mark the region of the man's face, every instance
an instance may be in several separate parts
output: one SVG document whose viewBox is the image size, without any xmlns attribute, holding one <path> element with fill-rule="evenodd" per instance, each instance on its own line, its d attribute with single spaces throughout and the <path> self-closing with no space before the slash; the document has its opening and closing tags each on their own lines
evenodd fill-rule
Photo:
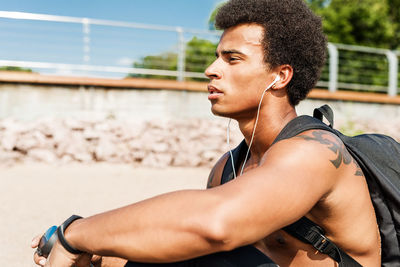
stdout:
<svg viewBox="0 0 400 267">
<path fill-rule="evenodd" d="M 253 117 L 263 92 L 268 85 L 275 77 L 267 68 L 264 62 L 263 48 L 261 42 L 263 35 L 263 30 L 262 26 L 255 24 L 242 24 L 225 30 L 216 51 L 216 60 L 206 69 L 205 74 L 211 79 L 208 88 L 210 93 L 208 97 L 212 105 L 211 111 L 217 115 L 235 118 L 250 116 Z"/>
</svg>

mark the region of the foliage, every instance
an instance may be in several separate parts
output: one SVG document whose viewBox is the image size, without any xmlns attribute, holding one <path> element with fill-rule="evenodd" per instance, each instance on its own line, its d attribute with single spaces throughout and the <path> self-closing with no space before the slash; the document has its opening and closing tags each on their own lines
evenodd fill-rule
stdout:
<svg viewBox="0 0 400 267">
<path fill-rule="evenodd" d="M 4 67 L 0 67 L 0 71 L 10 71 L 27 72 L 31 72 L 29 73 L 34 72 L 31 69 L 18 67 L 14 66 L 2 66 Z"/>
<path fill-rule="evenodd" d="M 218 14 L 218 9 L 226 2 L 222 2 L 218 4 L 211 13 L 208 21 L 208 26 L 209 30 L 216 30 L 215 25 L 215 19 L 217 12 Z"/>
<path fill-rule="evenodd" d="M 207 40 L 196 38 L 198 37 L 193 37 L 186 45 L 185 71 L 192 72 L 204 72 L 205 68 L 213 62 L 214 58 L 213 54 L 214 54 L 217 45 Z M 144 57 L 140 61 L 133 64 L 133 67 L 138 68 L 172 70 L 174 71 L 177 70 L 178 58 L 178 54 L 171 52 L 167 52 L 157 55 L 152 55 Z M 144 78 L 165 79 L 176 79 L 176 77 L 172 76 L 155 75 L 139 74 L 129 74 L 128 77 L 140 77 Z M 193 78 L 190 80 L 197 80 L 199 79 Z"/>
<path fill-rule="evenodd" d="M 351 120 L 347 120 L 344 125 L 342 125 L 339 127 L 339 131 L 346 135 L 350 136 L 361 135 L 359 134 L 364 134 L 367 129 L 366 130 L 366 126 L 361 124 L 356 121 Z"/>
<path fill-rule="evenodd" d="M 323 18 L 323 28 L 329 42 L 392 49 L 400 49 L 400 0 L 305 0 L 312 10 Z M 388 83 L 388 63 L 385 56 L 368 53 L 340 50 L 339 55 L 339 82 L 353 84 L 364 84 L 385 87 Z M 203 72 L 208 65 L 214 60 L 214 52 L 217 45 L 209 41 L 195 37 L 186 44 L 185 71 L 196 72 Z M 134 63 L 134 67 L 139 68 L 177 70 L 177 54 L 173 52 L 167 52 L 157 55 L 149 55 Z M 208 24 L 210 30 L 215 30 L 214 23 L 218 8 L 224 4 L 220 2 L 211 13 Z M 169 76 L 145 75 L 132 74 L 128 76 L 155 78 L 176 79 L 176 77 Z M 322 79 L 327 81 L 329 77 L 328 69 L 326 65 L 322 72 Z"/>
<path fill-rule="evenodd" d="M 382 48 L 395 50 L 400 48 L 400 0 L 306 0 L 313 11 L 323 17 L 323 28 L 329 42 Z M 365 53 L 352 51 L 339 50 L 339 82 L 343 83 L 372 85 L 384 87 L 388 85 L 388 64 L 386 56 L 369 53 Z"/>
<path fill-rule="evenodd" d="M 329 1 L 317 0 L 309 0 L 309 5 L 315 12 L 323 17 L 323 28 L 328 37 L 329 42 L 341 43 L 395 49 L 399 47 L 399 42 L 396 30 L 399 26 L 398 15 L 398 11 L 400 8 L 400 1 L 383 0 L 333 0 Z M 389 2 L 399 2 L 397 8 L 389 6 Z M 393 9 L 397 10 L 397 12 L 390 11 Z"/>
<path fill-rule="evenodd" d="M 150 55 L 143 58 L 138 62 L 134 62 L 133 65 L 134 68 L 155 69 L 171 70 L 173 71 L 177 70 L 177 53 L 168 52 L 157 55 Z M 150 78 L 157 79 L 176 79 L 176 77 L 172 76 L 155 75 L 143 74 L 136 74 L 132 73 L 127 75 L 130 77 Z"/>
<path fill-rule="evenodd" d="M 215 59 L 215 56 L 214 56 L 217 44 L 211 42 L 207 40 L 201 39 L 195 37 L 187 43 L 186 54 L 186 59 L 185 63 L 186 67 L 186 71 L 193 72 L 204 72 L 206 67 L 210 65 Z"/>
</svg>

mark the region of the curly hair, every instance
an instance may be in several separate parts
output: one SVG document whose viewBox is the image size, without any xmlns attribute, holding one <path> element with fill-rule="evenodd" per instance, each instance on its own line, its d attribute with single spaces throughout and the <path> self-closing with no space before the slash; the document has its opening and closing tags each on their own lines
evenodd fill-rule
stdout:
<svg viewBox="0 0 400 267">
<path fill-rule="evenodd" d="M 264 27 L 264 33 L 262 44 L 264 51 L 264 61 L 269 68 L 273 68 L 281 65 L 287 64 L 291 66 L 294 72 L 293 77 L 287 87 L 287 92 L 290 104 L 294 106 L 298 104 L 301 100 L 305 99 L 310 90 L 314 87 L 319 78 L 326 56 L 326 38 L 322 31 L 322 25 L 320 17 L 317 16 L 309 9 L 304 0 L 230 0 L 219 8 L 215 20 L 215 25 L 217 29 L 224 30 L 243 23 L 255 23 Z"/>
</svg>

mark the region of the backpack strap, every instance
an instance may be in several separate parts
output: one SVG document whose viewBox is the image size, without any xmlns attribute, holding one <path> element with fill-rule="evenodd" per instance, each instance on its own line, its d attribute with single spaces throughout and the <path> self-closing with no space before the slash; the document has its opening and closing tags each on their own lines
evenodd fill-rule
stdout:
<svg viewBox="0 0 400 267">
<path fill-rule="evenodd" d="M 323 121 L 323 117 L 324 117 L 328 120 L 330 129 L 331 128 L 333 128 L 334 124 L 334 115 L 332 109 L 326 104 L 318 108 L 314 109 L 313 116 L 313 117 L 319 119 L 317 120 Z"/>
<path fill-rule="evenodd" d="M 319 252 L 327 255 L 337 262 L 339 263 L 339 267 L 360 267 L 361 265 L 351 257 L 333 243 L 330 239 L 325 236 L 325 231 L 319 226 L 312 221 L 305 217 L 302 218 L 290 225 L 283 228 L 283 230 L 303 242 L 310 244 Z"/>
<path fill-rule="evenodd" d="M 248 147 L 244 139 L 237 147 L 232 150 L 233 159 L 235 167 L 235 171 L 238 175 L 238 172 L 240 165 L 244 159 L 245 155 L 247 151 Z M 223 171 L 221 181 L 221 185 L 230 181 L 234 179 L 234 176 L 232 163 L 231 156 L 229 155 Z"/>
<path fill-rule="evenodd" d="M 325 130 L 330 132 L 334 132 L 336 130 L 334 130 L 320 120 L 316 118 L 305 115 L 302 115 L 297 117 L 288 123 L 281 131 L 273 142 L 272 145 L 282 140 L 291 138 L 305 131 L 315 129 Z"/>
</svg>

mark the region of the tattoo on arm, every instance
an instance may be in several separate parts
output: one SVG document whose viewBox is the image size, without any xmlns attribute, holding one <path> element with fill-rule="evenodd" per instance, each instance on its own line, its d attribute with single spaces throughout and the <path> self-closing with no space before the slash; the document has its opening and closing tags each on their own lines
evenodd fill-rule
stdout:
<svg viewBox="0 0 400 267">
<path fill-rule="evenodd" d="M 330 135 L 329 134 L 324 132 L 325 131 L 313 131 L 311 136 L 305 135 L 301 135 L 297 136 L 297 138 L 301 138 L 308 141 L 316 141 L 320 143 L 320 144 L 327 145 L 329 150 L 330 150 L 336 154 L 336 159 L 332 160 L 330 160 L 333 165 L 337 168 L 338 168 L 343 164 L 348 165 L 352 163 L 353 162 L 357 167 L 357 169 L 355 175 L 358 176 L 363 176 L 363 175 L 362 171 L 357 163 L 346 149 L 343 143 L 335 141 L 329 140 L 329 139 L 325 137 Z"/>
</svg>

